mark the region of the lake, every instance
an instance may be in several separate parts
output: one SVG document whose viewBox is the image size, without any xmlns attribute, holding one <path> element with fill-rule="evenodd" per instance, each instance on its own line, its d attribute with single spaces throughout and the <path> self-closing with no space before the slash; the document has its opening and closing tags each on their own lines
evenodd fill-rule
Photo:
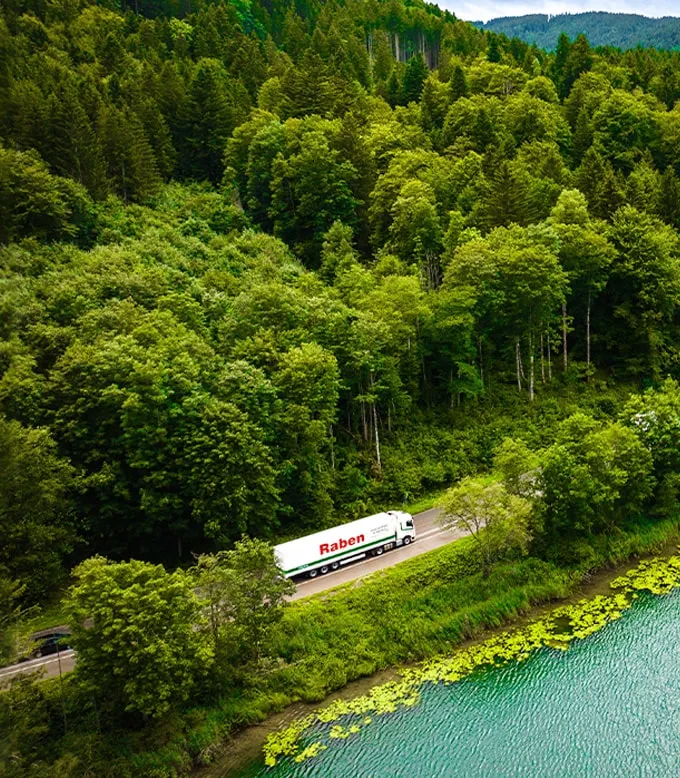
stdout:
<svg viewBox="0 0 680 778">
<path fill-rule="evenodd" d="M 298 764 L 286 759 L 269 769 L 260 761 L 236 774 L 245 778 L 295 778 L 299 776 L 325 778 L 421 778 L 447 776 L 495 778 L 522 776 L 579 777 L 680 776 L 680 591 L 661 597 L 641 595 L 622 618 L 565 651 L 543 648 L 527 661 L 480 671 L 452 685 L 426 684 L 419 705 L 376 717 L 348 739 L 332 741 L 318 756 Z M 319 739 L 320 728 L 305 737 L 305 745 Z"/>
</svg>

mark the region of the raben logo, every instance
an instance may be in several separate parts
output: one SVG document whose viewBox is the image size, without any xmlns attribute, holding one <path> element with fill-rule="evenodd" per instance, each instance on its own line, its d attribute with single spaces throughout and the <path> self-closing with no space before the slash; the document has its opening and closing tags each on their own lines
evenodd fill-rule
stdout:
<svg viewBox="0 0 680 778">
<path fill-rule="evenodd" d="M 352 537 L 347 540 L 341 539 L 337 542 L 320 544 L 320 555 L 332 553 L 353 546 L 358 545 L 365 542 L 365 536 L 362 534 Z"/>
</svg>

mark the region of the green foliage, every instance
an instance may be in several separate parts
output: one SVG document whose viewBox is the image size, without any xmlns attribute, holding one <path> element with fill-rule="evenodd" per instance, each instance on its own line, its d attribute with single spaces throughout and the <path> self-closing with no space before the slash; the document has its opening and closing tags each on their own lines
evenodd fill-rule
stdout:
<svg viewBox="0 0 680 778">
<path fill-rule="evenodd" d="M 423 91 L 423 86 L 427 75 L 428 69 L 423 58 L 422 54 L 418 53 L 410 59 L 405 70 L 403 79 L 401 85 L 401 102 L 405 105 L 412 102 L 417 102 L 420 98 Z"/>
<path fill-rule="evenodd" d="M 0 418 L 0 530 L 3 540 L 0 556 L 0 570 L 5 571 L 16 581 L 25 602 L 34 603 L 46 597 L 63 583 L 67 571 L 64 567 L 64 559 L 71 550 L 76 539 L 76 530 L 70 497 L 74 485 L 74 473 L 68 462 L 59 457 L 53 440 L 46 429 L 27 429 L 18 423 Z M 10 579 L 3 577 L 3 602 L 8 603 Z M 17 597 L 17 588 L 13 589 L 10 601 Z M 9 604 L 3 608 L 3 613 L 10 612 Z"/>
<path fill-rule="evenodd" d="M 92 204 L 85 190 L 72 180 L 52 175 L 43 161 L 36 152 L 19 152 L 0 147 L 0 244 L 30 236 L 45 240 L 67 239 L 82 237 L 91 219 Z"/>
<path fill-rule="evenodd" d="M 622 526 L 625 520 L 639 512 L 652 491 L 654 480 L 652 474 L 652 455 L 631 429 L 616 423 L 601 427 L 591 418 L 583 414 L 575 414 L 563 423 L 555 444 L 546 449 L 541 458 L 541 468 L 538 480 L 547 536 L 552 543 L 565 536 L 586 536 L 603 531 L 614 531 Z"/>
<path fill-rule="evenodd" d="M 441 521 L 443 527 L 456 529 L 472 536 L 479 548 L 483 561 L 483 570 L 486 577 L 490 573 L 492 565 L 511 550 L 518 549 L 525 554 L 532 535 L 529 528 L 530 502 L 523 498 L 507 491 L 502 483 L 485 484 L 472 478 L 464 478 L 459 484 L 447 491 L 439 503 L 442 512 Z"/>
<path fill-rule="evenodd" d="M 75 582 L 70 591 L 71 601 L 69 619 L 72 631 L 72 643 L 78 654 L 75 678 L 109 710 L 157 718 L 190 699 L 199 680 L 209 673 L 212 653 L 201 632 L 195 628 L 199 618 L 198 602 L 192 590 L 193 580 L 180 570 L 169 574 L 161 567 L 142 562 L 112 563 L 100 557 L 93 557 L 74 569 Z"/>
<path fill-rule="evenodd" d="M 21 616 L 21 608 L 19 604 L 21 598 L 24 593 L 25 587 L 9 577 L 6 569 L 0 568 L 0 662 L 8 665 L 15 656 L 15 633 L 14 629 Z"/>
<path fill-rule="evenodd" d="M 658 389 L 649 389 L 642 395 L 632 395 L 621 413 L 621 421 L 632 429 L 652 455 L 654 474 L 657 480 L 656 508 L 660 514 L 672 514 L 675 509 L 680 482 L 678 478 L 679 465 L 678 460 L 678 443 L 677 439 L 680 434 L 680 394 L 677 382 L 668 378 Z"/>
<path fill-rule="evenodd" d="M 605 46 L 621 49 L 634 49 L 638 47 L 652 47 L 660 49 L 673 49 L 677 47 L 679 29 L 677 20 L 669 16 L 657 19 L 638 14 L 598 12 L 585 13 L 541 14 L 501 17 L 479 26 L 511 38 L 516 36 L 543 49 L 554 49 L 560 33 L 572 38 L 584 32 L 593 46 Z"/>
<path fill-rule="evenodd" d="M 282 617 L 285 596 L 294 593 L 294 583 L 283 577 L 277 565 L 272 546 L 262 541 L 244 538 L 236 543 L 233 550 L 215 555 L 203 555 L 199 558 L 193 574 L 206 612 L 218 659 L 223 662 L 242 663 L 249 660 L 259 661 L 267 653 L 265 643 L 272 628 Z M 234 653 L 229 655 L 229 642 L 235 646 Z"/>
<path fill-rule="evenodd" d="M 529 498 L 533 496 L 535 489 L 535 482 L 537 475 L 538 458 L 523 441 L 510 438 L 505 438 L 494 453 L 493 469 L 501 475 L 504 487 L 509 493 L 521 497 Z"/>
<path fill-rule="evenodd" d="M 86 766 L 104 776 L 144 774 L 160 770 L 169 773 L 187 768 L 192 759 L 202 763 L 225 732 L 263 720 L 266 715 L 300 699 L 320 701 L 328 692 L 353 679 L 395 663 L 410 663 L 444 654 L 446 662 L 455 644 L 508 623 L 535 605 L 571 594 L 589 567 L 620 563 L 631 555 L 662 549 L 677 532 L 676 522 L 647 522 L 614 539 L 605 535 L 594 539 L 587 564 L 577 570 L 561 569 L 531 557 L 498 565 L 487 579 L 481 576 L 481 561 L 470 538 L 428 553 L 365 579 L 361 587 L 347 585 L 327 594 L 289 606 L 274 633 L 276 652 L 286 659 L 246 690 L 231 687 L 219 701 L 148 725 L 141 732 L 101 731 L 101 700 L 93 707 L 92 698 L 64 678 L 64 696 L 71 735 L 63 740 L 63 707 L 54 681 L 16 690 L 15 696 L 3 695 L 1 702 L 12 702 L 5 720 L 12 722 L 13 759 L 35 762 L 42 758 L 53 772 L 63 760 L 75 768 L 78 753 L 87 754 Z M 588 625 L 579 624 L 578 629 L 593 629 L 604 611 L 599 607 L 577 611 L 589 615 Z M 564 619 L 560 619 L 559 642 L 565 643 Z M 504 640 L 497 644 L 504 654 L 510 648 Z M 21 707 L 32 714 L 21 718 L 16 713 Z M 352 734 L 344 723 L 336 734 Z M 367 725 L 370 714 L 357 723 Z M 438 660 L 426 666 L 442 667 Z M 377 701 L 389 702 L 382 693 Z"/>
<path fill-rule="evenodd" d="M 158 697 L 150 692 L 154 664 L 135 677 L 130 663 L 108 704 L 157 720 L 114 748 L 94 725 L 104 700 L 83 686 L 67 688 L 67 714 L 82 705 L 83 734 L 42 772 L 72 771 L 71 753 L 95 753 L 102 776 L 182 771 L 226 728 L 262 717 L 293 698 L 313 699 L 381 666 L 433 653 L 566 588 L 564 575 L 536 560 L 495 558 L 509 546 L 516 557 L 531 529 L 534 552 L 590 567 L 658 541 L 675 510 L 678 487 L 675 384 L 658 382 L 678 371 L 678 227 L 680 223 L 680 85 L 676 55 L 665 51 L 592 49 L 585 36 L 561 37 L 554 54 L 473 27 L 424 3 L 263 4 L 258 0 L 207 3 L 33 4 L 28 10 L 13 0 L 0 10 L 0 395 L 2 459 L 0 577 L 5 624 L 64 578 L 69 566 L 93 554 L 178 563 L 195 556 L 215 604 L 212 643 L 190 597 L 178 616 L 201 627 L 187 637 L 178 626 Z M 452 487 L 473 489 L 504 515 L 477 534 L 489 549 L 431 556 L 393 579 L 402 603 L 375 587 L 343 592 L 338 606 L 263 610 L 261 589 L 239 590 L 255 568 L 273 571 L 261 540 L 232 551 L 240 537 L 288 538 Z M 140 593 L 124 576 L 158 579 L 161 590 L 185 591 L 182 575 L 95 562 L 91 574 L 131 604 L 131 623 L 145 630 Z M 217 649 L 219 690 L 233 682 L 236 691 L 185 735 L 182 705 L 208 691 L 192 655 Z M 39 764 L 59 750 L 56 734 L 41 752 L 29 730 L 19 762 Z M 37 705 L 52 736 L 62 713 L 50 693 Z M 148 749 L 132 769 L 107 756 Z M 654 518 L 644 530 L 624 531 L 643 512 Z M 494 466 L 501 484 L 483 475 Z"/>
<path fill-rule="evenodd" d="M 657 381 L 661 376 L 667 350 L 672 347 L 668 340 L 674 331 L 673 315 L 679 298 L 678 251 L 678 237 L 676 233 L 652 217 L 640 213 L 630 205 L 618 210 L 609 233 L 609 238 L 617 252 L 617 260 L 609 280 L 608 302 L 618 314 L 613 318 L 614 326 L 607 334 L 608 338 L 621 337 L 623 324 L 629 341 L 623 351 L 632 361 L 628 361 L 629 368 L 634 365 Z M 626 304 L 621 301 L 625 289 Z"/>
</svg>

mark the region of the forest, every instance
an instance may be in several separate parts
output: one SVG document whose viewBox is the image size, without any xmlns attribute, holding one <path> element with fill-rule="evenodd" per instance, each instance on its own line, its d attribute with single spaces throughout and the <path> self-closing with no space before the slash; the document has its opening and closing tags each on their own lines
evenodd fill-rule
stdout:
<svg viewBox="0 0 680 778">
<path fill-rule="evenodd" d="M 544 14 L 531 14 L 523 16 L 497 18 L 485 23 L 475 22 L 476 26 L 511 38 L 516 37 L 545 49 L 554 50 L 560 34 L 565 34 L 572 39 L 581 34 L 585 35 L 593 46 L 632 49 L 639 47 L 653 47 L 659 49 L 678 49 L 680 45 L 680 18 L 669 16 L 653 18 L 636 14 L 593 11 L 584 13 Z"/>
<path fill-rule="evenodd" d="M 543 481 L 526 572 L 532 581 L 554 565 L 595 565 L 597 537 L 628 531 L 632 518 L 662 523 L 672 517 L 678 491 L 680 266 L 680 60 L 672 51 L 593 49 L 586 38 L 561 36 L 554 52 L 473 26 L 418 0 L 127 2 L 9 0 L 0 10 L 0 596 L 2 626 L 62 591 L 74 567 L 79 614 L 102 603 L 91 599 L 96 587 L 153 580 L 171 603 L 191 598 L 191 566 L 226 552 L 232 572 L 247 564 L 237 553 L 242 536 L 276 542 L 413 500 L 500 466 L 505 451 L 522 468 L 540 460 Z M 51 753 L 14 759 L 13 775 L 60 756 L 64 774 L 80 774 L 66 756 L 82 749 L 67 742 Z M 365 661 L 343 659 L 361 675 L 397 660 L 395 637 Z M 310 699 L 350 677 L 323 664 Z M 113 696 L 88 719 L 94 740 L 108 714 L 122 727 Z M 135 731 L 168 710 L 130 703 Z M 39 694 L 35 689 L 0 711 L 11 722 Z M 44 732 L 60 725 L 57 698 L 48 699 Z M 279 661 L 302 649 L 280 638 Z M 178 657 L 197 636 L 179 630 Z M 175 610 L 188 626 L 197 615 L 183 606 Z M 235 670 L 220 689 L 246 681 Z M 274 683 L 271 692 L 281 705 L 285 693 Z M 195 700 L 211 698 L 198 681 Z M 111 754 L 97 750 L 101 770 Z M 186 667 L 171 683 L 190 677 Z"/>
</svg>

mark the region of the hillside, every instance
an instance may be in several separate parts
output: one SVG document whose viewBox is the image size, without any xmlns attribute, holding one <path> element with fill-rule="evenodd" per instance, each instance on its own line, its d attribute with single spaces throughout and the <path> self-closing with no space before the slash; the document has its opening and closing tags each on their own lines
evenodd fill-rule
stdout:
<svg viewBox="0 0 680 778">
<path fill-rule="evenodd" d="M 446 641 L 473 636 L 484 611 L 494 624 L 557 590 L 577 566 L 590 570 L 611 558 L 606 541 L 639 553 L 637 517 L 647 518 L 651 532 L 677 509 L 680 486 L 680 384 L 680 343 L 680 60 L 674 51 L 593 49 L 586 38 L 562 39 L 556 52 L 475 27 L 421 0 L 235 0 L 231 2 L 12 0 L 0 6 L 0 538 L 0 654 L 17 653 L 7 626 L 75 580 L 67 624 L 94 626 L 73 636 L 78 668 L 63 684 L 22 684 L 0 699 L 0 776 L 176 777 L 203 763 L 226 733 L 293 700 L 319 700 L 333 688 L 406 658 L 427 656 Z M 432 596 L 411 606 L 401 584 L 355 597 L 326 624 L 317 615 L 264 620 L 261 561 L 277 542 L 453 487 L 453 498 L 498 504 L 511 525 L 500 533 L 499 574 L 466 556 L 443 576 L 432 564 Z M 523 474 L 536 471 L 542 481 L 526 498 Z M 217 591 L 209 624 L 203 595 Z M 485 478 L 507 473 L 507 488 Z"/>
<path fill-rule="evenodd" d="M 555 48 L 559 35 L 564 32 L 573 40 L 578 34 L 585 34 L 592 46 L 612 46 L 623 49 L 630 49 L 639 46 L 666 49 L 677 49 L 680 45 L 680 18 L 674 17 L 651 18 L 635 14 L 596 12 L 553 15 L 537 14 L 493 19 L 486 23 L 474 22 L 479 28 L 504 34 L 511 38 L 516 37 L 550 51 Z"/>
</svg>

